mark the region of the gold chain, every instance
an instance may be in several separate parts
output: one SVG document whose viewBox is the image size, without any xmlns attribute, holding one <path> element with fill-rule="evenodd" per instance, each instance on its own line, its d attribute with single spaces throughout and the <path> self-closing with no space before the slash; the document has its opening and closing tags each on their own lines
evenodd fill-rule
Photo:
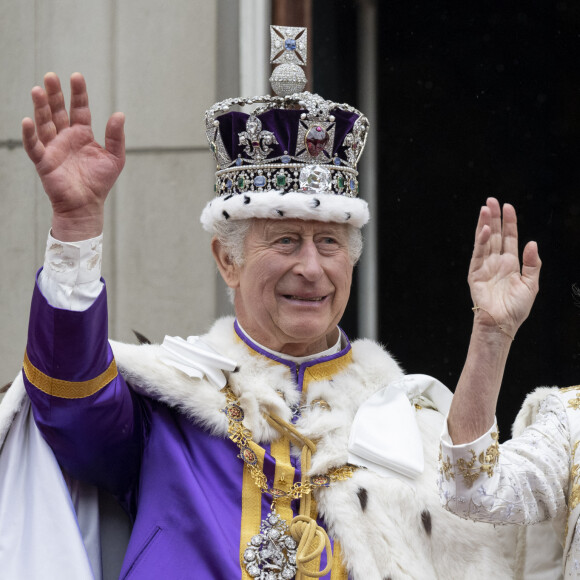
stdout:
<svg viewBox="0 0 580 580">
<path fill-rule="evenodd" d="M 332 483 L 350 478 L 357 468 L 348 464 L 330 469 L 326 475 L 316 475 L 293 484 L 291 488 L 287 491 L 268 486 L 267 479 L 264 473 L 258 466 L 258 459 L 254 451 L 250 448 L 249 444 L 252 440 L 252 432 L 243 425 L 244 412 L 235 396 L 228 386 L 224 390 L 227 402 L 226 406 L 223 410 L 228 420 L 228 436 L 240 449 L 240 457 L 248 467 L 251 477 L 262 492 L 270 494 L 273 498 L 288 497 L 299 499 L 305 494 L 310 494 L 315 488 L 327 487 Z"/>
</svg>

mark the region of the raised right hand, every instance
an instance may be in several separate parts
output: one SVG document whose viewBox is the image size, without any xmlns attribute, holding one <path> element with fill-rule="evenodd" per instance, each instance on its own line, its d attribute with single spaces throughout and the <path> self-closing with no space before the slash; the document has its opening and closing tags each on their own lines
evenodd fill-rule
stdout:
<svg viewBox="0 0 580 580">
<path fill-rule="evenodd" d="M 53 209 L 52 235 L 62 241 L 76 241 L 97 236 L 102 232 L 104 217 L 104 204 L 108 194 L 123 168 L 125 161 L 124 126 L 125 116 L 121 113 L 115 113 L 109 119 L 106 128 L 104 149 L 95 141 L 91 126 L 91 118 L 85 81 L 81 74 L 75 72 L 71 77 L 71 94 L 70 117 L 67 113 L 59 79 L 55 73 L 48 73 L 44 79 L 45 88 L 37 86 L 32 89 L 31 94 L 34 106 L 34 120 L 25 117 L 22 122 L 23 146 L 34 164 Z"/>
</svg>

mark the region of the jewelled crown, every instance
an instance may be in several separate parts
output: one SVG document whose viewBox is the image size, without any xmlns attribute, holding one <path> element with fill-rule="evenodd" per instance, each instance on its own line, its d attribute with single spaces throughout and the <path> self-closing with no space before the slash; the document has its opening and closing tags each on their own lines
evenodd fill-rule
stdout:
<svg viewBox="0 0 580 580">
<path fill-rule="evenodd" d="M 215 188 L 216 197 L 207 204 L 200 219 L 206 230 L 212 231 L 215 221 L 253 217 L 268 218 L 294 218 L 349 223 L 361 228 L 369 219 L 368 207 L 365 201 L 358 198 L 358 173 L 356 167 L 365 145 L 369 124 L 367 118 L 354 107 L 325 100 L 318 95 L 305 91 L 306 78 L 301 67 L 306 65 L 307 29 L 295 27 L 271 26 L 271 63 L 277 65 L 269 79 L 275 94 L 248 98 L 230 98 L 215 104 L 205 115 L 207 137 L 217 165 Z M 248 113 L 230 109 L 249 106 L 253 109 Z"/>
</svg>

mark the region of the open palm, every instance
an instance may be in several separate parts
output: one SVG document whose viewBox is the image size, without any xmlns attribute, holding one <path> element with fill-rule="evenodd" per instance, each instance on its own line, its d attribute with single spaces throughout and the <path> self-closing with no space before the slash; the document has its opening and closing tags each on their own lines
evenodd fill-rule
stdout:
<svg viewBox="0 0 580 580">
<path fill-rule="evenodd" d="M 499 324 L 513 335 L 529 314 L 539 287 L 539 275 L 541 264 L 536 243 L 529 241 L 524 250 L 521 271 L 518 255 L 518 240 L 516 212 L 510 204 L 504 204 L 503 223 L 499 203 L 494 198 L 490 198 L 481 210 L 476 232 L 475 244 L 468 277 L 473 303 L 490 315 L 488 321 L 490 325 Z"/>
<path fill-rule="evenodd" d="M 125 163 L 124 140 L 124 116 L 120 113 L 113 114 L 107 123 L 104 148 L 96 142 L 91 127 L 91 117 L 84 78 L 78 73 L 71 76 L 71 96 L 70 117 L 66 110 L 59 79 L 52 73 L 45 75 L 45 89 L 36 86 L 32 91 L 34 107 L 34 120 L 27 118 L 23 120 L 23 144 L 30 158 L 34 163 L 45 190 L 52 204 L 54 220 L 60 225 L 74 224 L 75 228 L 88 230 L 84 233 L 89 236 L 98 234 L 101 227 L 104 203 L 109 192 L 119 175 Z"/>
</svg>

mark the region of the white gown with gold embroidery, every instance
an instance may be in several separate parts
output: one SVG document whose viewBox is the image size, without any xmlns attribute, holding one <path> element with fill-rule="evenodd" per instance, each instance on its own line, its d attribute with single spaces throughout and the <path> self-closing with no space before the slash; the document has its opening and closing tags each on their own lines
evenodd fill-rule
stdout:
<svg viewBox="0 0 580 580">
<path fill-rule="evenodd" d="M 441 442 L 439 485 L 441 502 L 446 509 L 464 518 L 496 524 L 540 524 L 521 529 L 518 551 L 520 560 L 525 560 L 526 578 L 580 578 L 580 454 L 577 450 L 580 440 L 580 387 L 570 389 L 542 388 L 529 395 L 516 420 L 513 439 L 499 445 L 497 424 L 477 440 L 464 445 L 453 445 L 445 428 Z"/>
</svg>

